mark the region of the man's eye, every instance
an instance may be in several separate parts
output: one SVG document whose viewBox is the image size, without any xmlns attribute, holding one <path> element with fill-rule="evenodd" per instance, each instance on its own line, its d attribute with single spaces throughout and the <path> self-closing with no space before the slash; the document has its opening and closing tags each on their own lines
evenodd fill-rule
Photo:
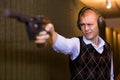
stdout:
<svg viewBox="0 0 120 80">
<path fill-rule="evenodd" d="M 89 26 L 94 25 L 92 24 L 86 24 Z"/>
<path fill-rule="evenodd" d="M 85 26 L 85 24 L 80 24 L 80 26 Z"/>
</svg>

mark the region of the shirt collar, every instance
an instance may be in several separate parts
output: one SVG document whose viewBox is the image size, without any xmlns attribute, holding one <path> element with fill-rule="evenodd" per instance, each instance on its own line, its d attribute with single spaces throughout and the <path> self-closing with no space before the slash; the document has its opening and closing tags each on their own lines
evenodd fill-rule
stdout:
<svg viewBox="0 0 120 80">
<path fill-rule="evenodd" d="M 97 47 L 96 45 L 92 43 L 93 42 L 87 39 L 85 38 L 87 37 L 83 36 L 83 41 L 84 41 L 86 45 L 91 44 L 93 45 L 91 46 Z M 103 47 L 105 45 L 105 41 L 100 37 L 98 38 L 99 42 L 99 46 L 98 47 Z"/>
</svg>

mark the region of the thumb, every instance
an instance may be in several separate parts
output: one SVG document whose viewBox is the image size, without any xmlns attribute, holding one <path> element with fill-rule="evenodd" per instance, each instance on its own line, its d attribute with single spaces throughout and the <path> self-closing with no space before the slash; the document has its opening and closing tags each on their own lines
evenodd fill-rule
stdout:
<svg viewBox="0 0 120 80">
<path fill-rule="evenodd" d="M 53 34 L 55 32 L 54 27 L 55 26 L 51 23 L 50 23 L 46 25 L 45 30 L 51 34 Z"/>
<path fill-rule="evenodd" d="M 47 33 L 51 36 L 52 42 L 53 43 L 56 41 L 57 37 L 57 33 L 55 31 L 54 25 L 52 23 L 48 23 L 50 24 L 47 24 L 45 28 L 46 32 L 49 32 Z"/>
</svg>

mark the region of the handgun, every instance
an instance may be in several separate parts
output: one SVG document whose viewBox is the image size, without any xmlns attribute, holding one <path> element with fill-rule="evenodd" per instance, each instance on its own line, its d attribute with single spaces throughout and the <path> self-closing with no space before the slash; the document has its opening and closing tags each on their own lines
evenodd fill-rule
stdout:
<svg viewBox="0 0 120 80">
<path fill-rule="evenodd" d="M 22 13 L 17 12 L 9 10 L 10 9 L 6 9 L 5 12 L 5 16 L 11 18 L 13 18 L 20 22 L 24 23 L 26 25 L 26 29 L 28 33 L 29 40 L 31 41 L 32 39 L 32 41 L 36 39 L 36 35 L 42 30 L 43 30 L 45 25 L 49 23 L 50 23 L 50 21 L 47 17 L 41 16 L 36 16 L 26 15 Z"/>
</svg>

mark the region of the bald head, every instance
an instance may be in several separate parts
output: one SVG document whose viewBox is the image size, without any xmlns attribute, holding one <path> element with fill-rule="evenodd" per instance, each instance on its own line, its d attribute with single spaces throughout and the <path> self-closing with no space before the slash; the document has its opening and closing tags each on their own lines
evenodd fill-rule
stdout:
<svg viewBox="0 0 120 80">
<path fill-rule="evenodd" d="M 91 9 L 89 9 L 85 10 L 85 11 L 81 13 L 79 17 L 81 23 L 81 20 L 84 16 L 84 18 L 87 17 L 91 19 L 95 19 L 97 22 L 99 15 L 99 14 L 95 12 L 95 11 Z"/>
</svg>

